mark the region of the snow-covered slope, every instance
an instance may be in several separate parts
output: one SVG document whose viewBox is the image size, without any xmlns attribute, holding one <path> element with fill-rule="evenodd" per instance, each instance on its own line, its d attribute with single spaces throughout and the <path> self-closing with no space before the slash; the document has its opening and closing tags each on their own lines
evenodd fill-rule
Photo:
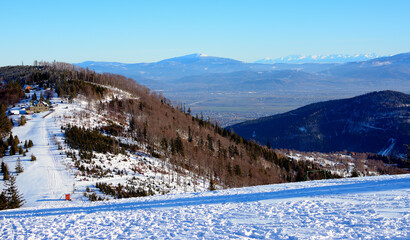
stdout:
<svg viewBox="0 0 410 240">
<path fill-rule="evenodd" d="M 0 235 L 4 238 L 14 239 L 19 238 L 78 238 L 119 239 L 123 238 L 144 239 L 150 238 L 207 239 L 225 239 L 230 238 L 253 239 L 369 239 L 408 239 L 410 231 L 410 175 L 398 175 L 332 180 L 327 180 L 263 186 L 198 193 L 158 196 L 93 203 L 85 202 L 67 202 L 50 207 L 25 208 L 0 212 Z"/>
<path fill-rule="evenodd" d="M 130 137 L 116 137 L 123 143 L 129 143 L 138 144 L 140 151 L 127 151 L 118 154 L 93 152 L 92 161 L 83 161 L 77 166 L 74 160 L 80 158 L 78 150 L 70 148 L 65 142 L 65 136 L 63 128 L 69 125 L 81 127 L 88 129 L 99 128 L 110 123 L 118 123 L 123 117 L 127 123 L 127 116 L 116 117 L 101 111 L 97 113 L 93 106 L 94 102 L 87 102 L 82 95 L 69 102 L 60 98 L 54 92 L 54 96 L 51 100 L 54 110 L 25 116 L 28 122 L 23 126 L 14 126 L 12 130 L 13 136 L 18 136 L 22 146 L 25 141 L 32 140 L 34 144 L 25 155 L 17 154 L 12 156 L 8 154 L 0 159 L 6 163 L 16 179 L 17 186 L 25 201 L 23 207 L 44 206 L 54 205 L 65 200 L 65 194 L 70 194 L 73 201 L 87 201 L 92 194 L 101 199 L 110 199 L 115 197 L 103 193 L 96 187 L 96 183 L 109 184 L 113 189 L 119 184 L 145 190 L 148 195 L 187 192 L 203 191 L 209 188 L 209 180 L 199 177 L 185 169 L 181 170 L 174 167 L 167 161 L 153 157 L 147 153 L 145 144 L 136 142 Z M 127 93 L 111 87 L 110 96 L 117 99 L 123 98 L 134 99 Z M 14 171 L 19 157 L 25 171 L 18 174 Z M 11 117 L 15 123 L 19 122 L 21 115 L 12 115 Z M 29 100 L 24 99 L 18 105 L 27 105 Z M 0 181 L 0 193 L 4 187 L 4 181 Z M 30 161 L 32 154 L 36 157 L 37 161 Z M 40 96 L 42 89 L 35 93 Z M 101 100 L 107 102 L 110 98 Z"/>
</svg>

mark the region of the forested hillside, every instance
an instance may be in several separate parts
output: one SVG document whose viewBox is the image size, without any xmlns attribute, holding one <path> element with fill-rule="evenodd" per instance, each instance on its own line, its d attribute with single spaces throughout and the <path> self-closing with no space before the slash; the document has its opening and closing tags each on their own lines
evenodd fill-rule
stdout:
<svg viewBox="0 0 410 240">
<path fill-rule="evenodd" d="M 187 170 L 205 179 L 209 180 L 212 186 L 233 187 L 305 180 L 307 170 L 319 169 L 319 166 L 311 162 L 293 161 L 268 148 L 246 140 L 235 134 L 209 122 L 201 116 L 190 116 L 190 109 L 186 109 L 183 105 L 173 107 L 170 100 L 138 84 L 134 80 L 112 74 L 101 74 L 62 63 L 56 63 L 50 64 L 42 63 L 41 66 L 21 66 L 1 68 L 1 77 L 4 82 L 3 89 L 13 86 L 21 86 L 29 84 L 34 84 L 55 89 L 59 96 L 69 101 L 78 97 L 84 98 L 89 108 L 98 113 L 103 114 L 106 119 L 104 126 L 94 129 L 87 130 L 81 126 L 65 126 L 66 142 L 73 148 L 79 150 L 83 157 L 76 165 L 81 167 L 81 161 L 89 162 L 93 157 L 93 152 L 109 152 L 115 154 L 128 151 L 132 152 L 141 151 L 158 158 L 174 166 L 176 171 L 182 173 Z M 120 89 L 127 93 L 120 97 L 108 94 L 110 88 Z M 318 174 L 309 178 L 325 178 L 324 174 Z M 13 98 L 3 94 L 1 98 L 7 98 L 10 104 Z M 96 139 L 100 139 L 101 144 L 96 144 Z M 122 141 L 114 140 L 123 138 L 128 141 Z M 105 134 L 100 136 L 98 132 Z M 326 176 L 332 176 L 329 172 Z"/>
<path fill-rule="evenodd" d="M 287 148 L 305 151 L 333 152 L 338 151 L 369 152 L 392 156 L 405 156 L 407 147 L 410 142 L 410 95 L 394 91 L 382 91 L 370 93 L 352 98 L 322 102 L 311 104 L 286 113 L 275 115 L 241 123 L 232 126 L 235 132 L 248 139 L 252 139 L 264 144 L 268 142 L 275 148 Z"/>
</svg>

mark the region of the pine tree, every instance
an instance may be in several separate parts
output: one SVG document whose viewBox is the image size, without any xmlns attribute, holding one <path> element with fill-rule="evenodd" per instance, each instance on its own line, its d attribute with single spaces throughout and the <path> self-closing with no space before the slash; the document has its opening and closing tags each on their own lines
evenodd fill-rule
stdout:
<svg viewBox="0 0 410 240">
<path fill-rule="evenodd" d="M 7 107 L 5 104 L 1 104 L 0 109 L 0 136 L 1 138 L 6 136 L 9 131 L 10 133 L 10 129 L 11 131 L 12 126 L 9 119 L 8 118 L 6 114 L 6 111 Z"/>
<path fill-rule="evenodd" d="M 28 148 L 30 148 L 34 145 L 33 144 L 32 140 L 29 140 L 28 144 Z"/>
<path fill-rule="evenodd" d="M 177 133 L 177 136 L 174 143 L 175 147 L 175 151 L 180 154 L 182 155 L 180 156 L 185 156 L 184 150 L 184 146 L 181 138 Z"/>
<path fill-rule="evenodd" d="M 2 174 L 5 170 L 6 166 L 3 160 L 1 163 L 1 172 Z"/>
<path fill-rule="evenodd" d="M 22 166 L 20 157 L 18 157 L 17 162 L 15 169 L 17 173 L 22 173 L 24 170 L 23 166 Z"/>
<path fill-rule="evenodd" d="M 7 140 L 8 145 L 11 146 L 13 143 L 13 137 L 12 133 L 10 133 L 9 138 Z"/>
<path fill-rule="evenodd" d="M 192 140 L 192 135 L 190 126 L 188 126 L 188 142 L 192 142 L 193 138 Z"/>
<path fill-rule="evenodd" d="M 20 142 L 18 136 L 16 136 L 18 135 L 14 136 L 13 143 L 14 145 L 18 145 Z"/>
<path fill-rule="evenodd" d="M 20 155 L 23 154 L 24 151 L 21 145 L 20 144 L 18 151 Z"/>
<path fill-rule="evenodd" d="M 22 194 L 20 194 L 17 188 L 16 183 L 16 178 L 12 175 L 11 174 L 9 180 L 5 182 L 6 191 L 5 192 L 6 197 L 8 200 L 8 208 L 10 209 L 14 208 L 18 208 L 22 206 L 24 202 Z"/>
<path fill-rule="evenodd" d="M 20 126 L 24 126 L 26 124 L 26 120 L 25 116 L 21 116 L 20 121 Z"/>
<path fill-rule="evenodd" d="M 1 165 L 3 176 L 3 180 L 9 180 L 10 175 L 9 172 L 8 167 L 3 161 L 2 163 L 2 167 Z"/>
<path fill-rule="evenodd" d="M 8 205 L 8 200 L 5 194 L 5 191 L 4 191 L 0 193 L 0 210 L 2 210 L 7 209 Z"/>
<path fill-rule="evenodd" d="M 36 161 L 36 158 L 33 153 L 31 156 L 31 161 Z"/>
<path fill-rule="evenodd" d="M 213 139 L 208 133 L 207 137 L 208 145 L 209 150 L 214 151 L 213 144 Z"/>
</svg>

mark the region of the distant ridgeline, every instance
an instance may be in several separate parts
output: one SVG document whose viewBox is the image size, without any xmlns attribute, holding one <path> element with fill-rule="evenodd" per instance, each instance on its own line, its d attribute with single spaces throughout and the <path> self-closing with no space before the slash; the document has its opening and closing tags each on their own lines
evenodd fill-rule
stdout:
<svg viewBox="0 0 410 240">
<path fill-rule="evenodd" d="M 254 140 L 262 144 L 269 144 L 274 148 L 285 148 L 303 151 L 316 151 L 325 152 L 342 151 L 365 152 L 378 153 L 382 155 L 404 156 L 407 152 L 406 145 L 410 144 L 410 95 L 393 91 L 382 91 L 370 93 L 353 98 L 314 103 L 289 112 L 244 122 L 227 128 L 233 129 L 235 133 L 249 140 Z"/>
</svg>

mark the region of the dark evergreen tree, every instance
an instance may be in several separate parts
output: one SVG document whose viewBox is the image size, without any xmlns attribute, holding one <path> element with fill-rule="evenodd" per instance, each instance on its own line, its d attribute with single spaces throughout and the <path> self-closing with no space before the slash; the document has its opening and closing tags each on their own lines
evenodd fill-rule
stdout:
<svg viewBox="0 0 410 240">
<path fill-rule="evenodd" d="M 190 126 L 188 126 L 188 142 L 192 142 L 193 138 L 192 140 L 192 135 Z"/>
<path fill-rule="evenodd" d="M 23 154 L 24 151 L 21 145 L 20 145 L 18 149 L 18 151 L 20 155 Z"/>
<path fill-rule="evenodd" d="M 28 144 L 28 148 L 30 148 L 34 145 L 33 144 L 32 140 L 29 140 Z"/>
<path fill-rule="evenodd" d="M 178 134 L 177 136 L 174 143 L 175 147 L 175 150 L 176 152 L 181 154 L 181 156 L 184 156 L 185 155 L 184 150 L 184 146 L 181 138 Z"/>
<path fill-rule="evenodd" d="M 207 137 L 208 145 L 209 150 L 214 151 L 213 144 L 213 139 L 208 133 Z"/>
<path fill-rule="evenodd" d="M 5 168 L 6 168 L 6 166 L 3 160 L 1 163 L 1 173 L 3 173 Z"/>
<path fill-rule="evenodd" d="M 3 180 L 9 180 L 10 175 L 7 164 L 6 165 L 3 161 L 2 163 L 2 167 L 1 165 L 3 176 Z"/>
<path fill-rule="evenodd" d="M 5 191 L 4 191 L 0 193 L 0 210 L 2 210 L 7 209 L 8 205 L 8 200 L 6 196 Z"/>
<path fill-rule="evenodd" d="M 20 121 L 20 126 L 24 126 L 26 123 L 27 122 L 25 116 L 21 116 Z"/>
<path fill-rule="evenodd" d="M 17 135 L 15 137 L 14 135 L 13 144 L 18 145 L 19 143 L 19 139 Z"/>
<path fill-rule="evenodd" d="M 11 131 L 12 125 L 9 119 L 7 118 L 6 111 L 7 108 L 5 104 L 1 104 L 0 107 L 0 138 L 7 136 L 7 134 Z"/>
<path fill-rule="evenodd" d="M 8 207 L 9 209 L 18 208 L 22 206 L 24 202 L 23 197 L 21 193 L 20 194 L 16 185 L 16 178 L 12 175 L 10 175 L 9 180 L 8 179 L 5 183 L 5 193 L 6 197 L 8 200 Z"/>
<path fill-rule="evenodd" d="M 9 146 L 11 146 L 13 143 L 13 138 L 12 133 L 10 133 L 9 138 L 7 140 Z"/>
</svg>

